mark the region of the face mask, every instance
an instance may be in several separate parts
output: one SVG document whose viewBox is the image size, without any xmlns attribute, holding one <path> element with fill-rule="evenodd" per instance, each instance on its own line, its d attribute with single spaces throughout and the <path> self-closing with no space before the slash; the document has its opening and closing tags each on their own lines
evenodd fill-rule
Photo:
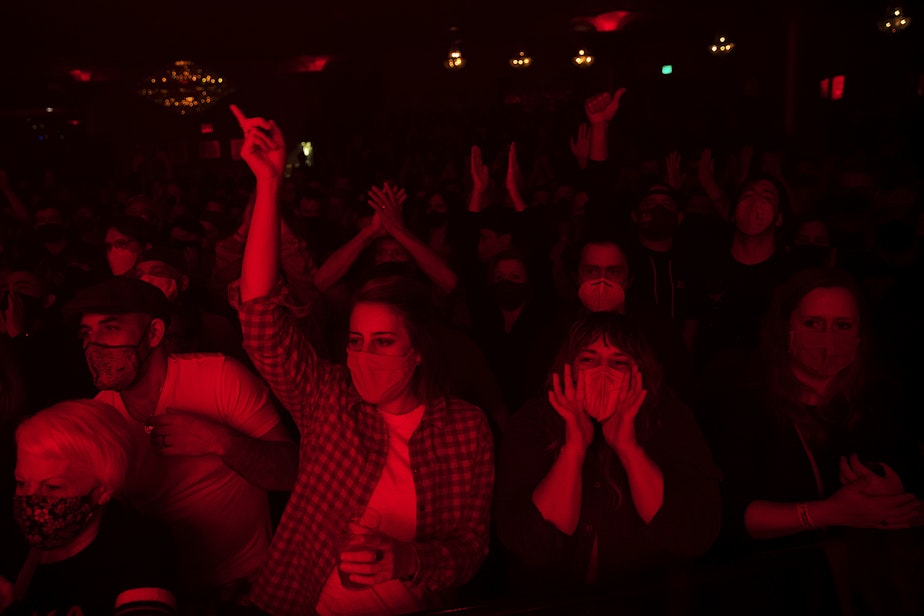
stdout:
<svg viewBox="0 0 924 616">
<path fill-rule="evenodd" d="M 36 231 L 40 239 L 43 243 L 54 244 L 62 242 L 66 239 L 66 234 L 64 225 L 55 223 L 53 224 L 47 224 L 36 227 Z"/>
<path fill-rule="evenodd" d="M 599 422 L 603 422 L 615 412 L 619 391 L 625 378 L 625 373 L 608 366 L 600 366 L 583 371 L 586 385 L 585 400 L 585 410 L 588 415 Z"/>
<path fill-rule="evenodd" d="M 677 213 L 663 206 L 657 206 L 650 209 L 639 212 L 639 232 L 643 237 L 654 240 L 659 240 L 671 238 L 674 234 L 678 225 L 678 217 Z"/>
<path fill-rule="evenodd" d="M 111 270 L 114 275 L 119 276 L 124 274 L 133 268 L 138 258 L 140 253 L 135 252 L 127 249 L 119 248 L 114 248 L 107 252 L 107 259 Z"/>
<path fill-rule="evenodd" d="M 625 291 L 618 283 L 601 278 L 584 282 L 580 287 L 578 293 L 580 300 L 585 307 L 592 312 L 606 312 L 613 311 L 624 304 L 625 298 Z"/>
<path fill-rule="evenodd" d="M 492 284 L 492 290 L 495 298 L 500 307 L 505 310 L 513 310 L 525 304 L 529 296 L 530 289 L 528 283 L 521 283 L 508 280 L 500 280 Z"/>
<path fill-rule="evenodd" d="M 96 387 L 103 391 L 123 391 L 132 385 L 138 378 L 143 361 L 138 351 L 144 338 L 137 345 L 118 345 L 112 346 L 89 342 L 85 350 L 85 356 Z"/>
<path fill-rule="evenodd" d="M 830 333 L 799 329 L 791 332 L 790 351 L 794 360 L 804 369 L 814 375 L 822 377 L 833 377 L 852 364 L 856 358 L 859 341 L 859 337 L 852 333 Z"/>
<path fill-rule="evenodd" d="M 177 283 L 174 279 L 167 277 L 148 275 L 144 275 L 140 277 L 140 279 L 150 284 L 159 288 L 165 295 L 170 302 L 174 302 L 178 296 L 178 288 Z"/>
<path fill-rule="evenodd" d="M 58 548 L 66 545 L 82 531 L 99 507 L 92 505 L 89 494 L 84 496 L 70 497 L 57 497 L 38 495 L 20 495 L 14 497 L 14 517 L 26 540 L 33 547 L 45 550 Z"/>
<path fill-rule="evenodd" d="M 394 399 L 404 391 L 412 379 L 417 365 L 416 354 L 413 350 L 405 356 L 382 355 L 373 353 L 352 351 L 347 350 L 347 364 L 351 374 L 353 383 L 363 400 L 374 405 L 388 402 Z"/>
</svg>

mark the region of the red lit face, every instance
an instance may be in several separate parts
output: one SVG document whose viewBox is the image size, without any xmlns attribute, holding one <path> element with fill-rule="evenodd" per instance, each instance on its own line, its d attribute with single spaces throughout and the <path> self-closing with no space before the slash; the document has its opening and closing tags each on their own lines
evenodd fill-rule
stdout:
<svg viewBox="0 0 924 616">
<path fill-rule="evenodd" d="M 523 283 L 528 282 L 528 275 L 524 264 L 519 259 L 502 259 L 495 265 L 492 282 L 509 281 L 517 283 Z"/>
<path fill-rule="evenodd" d="M 831 288 L 817 288 L 805 295 L 790 317 L 790 326 L 791 330 L 807 329 L 813 331 L 831 333 L 850 333 L 855 335 L 859 327 L 859 312 L 856 300 L 848 290 L 842 288 L 835 287 Z"/>
<path fill-rule="evenodd" d="M 588 281 L 602 278 L 618 284 L 623 288 L 627 287 L 629 272 L 627 259 L 619 247 L 614 244 L 587 244 L 582 251 L 578 272 L 578 286 Z"/>
<path fill-rule="evenodd" d="M 350 333 L 347 346 L 350 351 L 365 352 L 383 355 L 406 356 L 411 351 L 412 345 L 408 331 L 403 319 L 395 310 L 385 304 L 360 302 L 355 305 L 350 317 Z"/>
<path fill-rule="evenodd" d="M 631 371 L 631 367 L 634 362 L 631 356 L 625 353 L 615 345 L 611 345 L 601 336 L 579 352 L 575 358 L 573 364 L 575 372 L 603 366 L 607 366 L 622 372 L 627 373 Z"/>
<path fill-rule="evenodd" d="M 90 468 L 59 456 L 41 455 L 28 449 L 20 448 L 17 454 L 15 473 L 16 486 L 15 495 L 35 495 L 65 497 L 83 496 L 94 490 L 99 484 Z"/>
<path fill-rule="evenodd" d="M 746 187 L 739 198 L 735 211 L 735 220 L 738 230 L 745 235 L 761 235 L 779 224 L 779 195 L 773 183 L 767 180 L 757 180 Z"/>
<path fill-rule="evenodd" d="M 410 256 L 401 244 L 392 238 L 388 237 L 384 237 L 377 240 L 375 251 L 375 265 L 391 262 L 404 263 L 410 261 Z"/>
</svg>

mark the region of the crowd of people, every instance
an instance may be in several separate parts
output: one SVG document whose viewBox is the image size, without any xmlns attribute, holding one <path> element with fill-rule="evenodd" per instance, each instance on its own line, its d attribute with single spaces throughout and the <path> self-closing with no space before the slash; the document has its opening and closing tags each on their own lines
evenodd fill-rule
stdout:
<svg viewBox="0 0 924 616">
<path fill-rule="evenodd" d="M 580 601 L 609 613 L 709 613 L 908 614 L 924 612 L 924 444 L 918 387 L 924 217 L 918 176 L 901 168 L 881 170 L 857 157 L 789 160 L 781 149 L 745 147 L 720 162 L 707 147 L 691 162 L 668 150 L 662 160 L 626 159 L 614 130 L 625 88 L 589 97 L 570 143 L 554 151 L 525 152 L 522 142 L 508 143 L 492 161 L 477 142 L 461 154 L 326 174 L 293 165 L 281 127 L 230 106 L 244 136 L 240 163 L 219 183 L 174 178 L 168 158 L 154 174 L 142 161 L 133 166 L 135 190 L 68 185 L 50 170 L 39 183 L 0 170 L 0 612 L 7 614 L 404 614 L 468 606 L 567 613 Z"/>
</svg>

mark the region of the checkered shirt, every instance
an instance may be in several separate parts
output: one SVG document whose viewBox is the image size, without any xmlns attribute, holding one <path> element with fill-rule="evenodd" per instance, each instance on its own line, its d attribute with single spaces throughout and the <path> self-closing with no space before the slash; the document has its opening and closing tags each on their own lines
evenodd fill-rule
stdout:
<svg viewBox="0 0 924 616">
<path fill-rule="evenodd" d="M 274 615 L 313 615 L 322 587 L 336 566 L 335 540 L 347 524 L 349 512 L 368 503 L 385 465 L 389 439 L 386 424 L 374 407 L 362 401 L 351 381 L 348 369 L 317 357 L 285 305 L 287 290 L 280 286 L 268 296 L 240 304 L 237 283 L 230 288 L 232 304 L 238 306 L 245 348 L 257 368 L 295 420 L 301 435 L 298 478 L 270 548 L 267 562 L 255 582 L 251 598 L 257 606 Z M 412 583 L 428 594 L 461 585 L 475 574 L 488 551 L 490 509 L 494 477 L 492 434 L 482 410 L 463 401 L 452 398 L 428 402 L 420 425 L 409 441 L 411 467 L 417 493 L 418 509 L 415 545 L 420 568 Z"/>
</svg>

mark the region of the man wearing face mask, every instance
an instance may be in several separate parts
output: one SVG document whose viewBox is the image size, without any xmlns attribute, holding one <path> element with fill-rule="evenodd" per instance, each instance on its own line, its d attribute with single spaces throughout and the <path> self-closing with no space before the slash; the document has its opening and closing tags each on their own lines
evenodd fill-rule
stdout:
<svg viewBox="0 0 924 616">
<path fill-rule="evenodd" d="M 126 216 L 113 221 L 107 229 L 105 237 L 106 256 L 112 275 L 121 276 L 128 274 L 135 265 L 139 257 L 144 250 L 151 248 L 151 239 L 152 231 L 148 225 L 142 218 Z"/>
<path fill-rule="evenodd" d="M 65 308 L 66 314 L 80 316 L 80 333 L 89 370 L 100 392 L 96 399 L 113 406 L 133 432 L 136 470 L 126 481 L 125 497 L 139 510 L 163 521 L 169 527 L 180 550 L 177 566 L 186 599 L 205 610 L 218 599 L 239 593 L 265 557 L 272 527 L 266 491 L 291 489 L 297 466 L 297 450 L 270 401 L 266 385 L 234 359 L 218 354 L 169 355 L 164 344 L 171 306 L 159 288 L 135 278 L 117 277 L 83 290 Z"/>
</svg>

